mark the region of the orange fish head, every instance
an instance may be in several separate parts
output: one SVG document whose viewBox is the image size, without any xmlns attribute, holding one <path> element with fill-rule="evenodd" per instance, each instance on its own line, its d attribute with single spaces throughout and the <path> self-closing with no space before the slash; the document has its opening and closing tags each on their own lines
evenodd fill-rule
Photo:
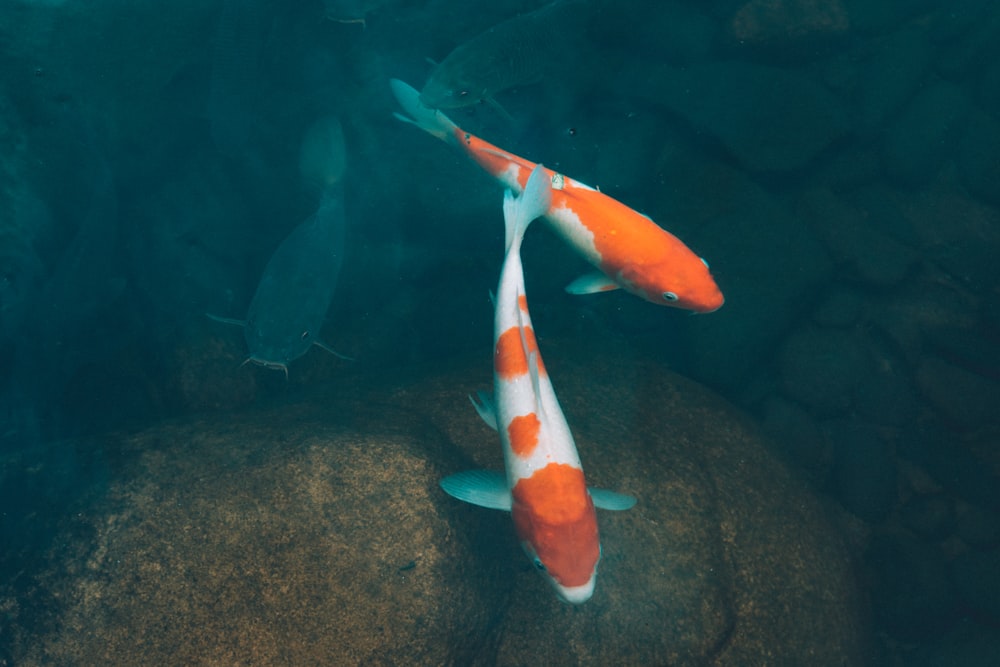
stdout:
<svg viewBox="0 0 1000 667">
<path fill-rule="evenodd" d="M 582 471 L 557 464 L 551 464 L 553 475 L 546 475 L 545 487 L 531 488 L 533 479 L 523 480 L 512 489 L 513 500 L 512 513 L 516 532 L 526 553 L 543 576 L 553 587 L 562 600 L 578 605 L 590 598 L 593 592 L 600 552 L 596 515 L 593 502 L 583 483 Z M 551 479 L 557 473 L 561 479 Z"/>
<path fill-rule="evenodd" d="M 708 313 L 716 310 L 724 304 L 724 296 L 712 276 L 705 261 L 693 255 L 691 259 L 683 262 L 676 262 L 648 265 L 635 265 L 625 268 L 619 273 L 618 281 L 630 291 L 653 303 L 688 310 L 699 313 Z"/>
</svg>

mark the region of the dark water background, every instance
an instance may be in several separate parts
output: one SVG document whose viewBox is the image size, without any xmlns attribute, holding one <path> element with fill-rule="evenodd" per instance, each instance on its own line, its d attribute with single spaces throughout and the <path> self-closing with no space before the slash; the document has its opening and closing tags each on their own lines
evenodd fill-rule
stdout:
<svg viewBox="0 0 1000 667">
<path fill-rule="evenodd" d="M 570 298 L 561 289 L 588 267 L 547 230 L 532 229 L 523 249 L 534 320 L 544 336 L 600 331 L 718 391 L 760 419 L 783 455 L 819 494 L 840 504 L 871 532 L 860 562 L 870 592 L 874 629 L 887 647 L 932 645 L 966 664 L 984 664 L 1000 623 L 1000 452 L 1000 267 L 1000 8 L 984 0 L 621 2 L 576 2 L 574 21 L 553 23 L 559 50 L 525 45 L 512 69 L 542 72 L 495 95 L 508 115 L 483 102 L 447 112 L 464 129 L 595 186 L 650 216 L 707 258 L 728 302 L 719 312 L 699 317 L 646 304 L 622 293 Z M 344 363 L 315 348 L 282 373 L 240 364 L 246 354 L 240 331 L 206 319 L 206 312 L 242 319 L 268 258 L 283 238 L 318 206 L 317 190 L 298 173 L 301 138 L 316 120 L 336 115 L 344 126 L 347 167 L 342 182 L 348 227 L 343 269 L 322 338 L 378 373 L 489 348 L 492 315 L 488 298 L 502 259 L 501 189 L 471 163 L 431 137 L 393 119 L 390 76 L 421 86 L 437 61 L 484 30 L 543 4 L 519 1 L 390 0 L 341 6 L 336 2 L 3 2 L 0 14 L 0 581 L 16 592 L 66 516 L 100 494 L 118 464 L 115 453 L 86 443 L 103 432 L 143 429 L 171 416 L 250 405 L 336 379 Z"/>
</svg>

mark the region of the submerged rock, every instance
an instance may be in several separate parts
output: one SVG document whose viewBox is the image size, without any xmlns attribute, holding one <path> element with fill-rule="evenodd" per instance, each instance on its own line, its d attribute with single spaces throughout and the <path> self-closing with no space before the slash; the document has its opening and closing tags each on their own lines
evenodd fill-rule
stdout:
<svg viewBox="0 0 1000 667">
<path fill-rule="evenodd" d="M 170 422 L 110 444 L 116 473 L 103 499 L 78 516 L 36 580 L 51 604 L 46 633 L 23 613 L 18 620 L 14 653 L 16 664 L 518 664 L 828 664 L 861 665 L 867 645 L 860 601 L 847 550 L 803 485 L 772 457 L 747 418 L 701 387 L 616 347 L 586 348 L 578 344 L 542 339 L 546 360 L 577 441 L 590 484 L 636 494 L 640 504 L 626 513 L 600 513 L 604 553 L 595 597 L 579 608 L 562 604 L 532 570 L 516 544 L 508 515 L 454 502 L 437 487 L 442 475 L 474 467 L 500 468 L 500 444 L 467 403 L 466 393 L 490 382 L 487 358 L 383 378 L 353 377 L 334 388 L 254 411 Z M 0 604 L 15 599 L 4 590 Z"/>
<path fill-rule="evenodd" d="M 714 138 L 749 171 L 784 171 L 802 168 L 838 140 L 846 136 L 850 128 L 846 107 L 840 99 L 804 74 L 795 71 L 750 64 L 738 61 L 694 65 L 685 69 L 665 66 L 643 68 L 636 81 L 625 79 L 623 89 L 656 104 L 662 104 L 691 124 L 695 129 Z"/>
</svg>

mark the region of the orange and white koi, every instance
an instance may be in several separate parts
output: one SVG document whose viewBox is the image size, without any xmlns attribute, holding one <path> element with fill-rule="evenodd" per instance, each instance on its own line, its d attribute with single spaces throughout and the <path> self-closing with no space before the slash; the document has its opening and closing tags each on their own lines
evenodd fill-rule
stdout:
<svg viewBox="0 0 1000 667">
<path fill-rule="evenodd" d="M 557 172 L 546 170 L 552 189 L 551 202 L 543 217 L 556 232 L 599 271 L 574 280 L 566 289 L 570 293 L 585 294 L 622 288 L 653 303 L 704 313 L 714 311 L 723 305 L 724 298 L 706 263 L 675 236 L 658 226 L 652 220 L 594 188 Z M 536 164 L 503 150 L 463 130 L 442 113 L 423 104 L 417 90 L 394 78 L 390 84 L 395 97 L 409 116 L 395 114 L 399 119 L 416 125 L 427 132 L 461 149 L 485 170 L 515 192 L 521 192 Z"/>
<path fill-rule="evenodd" d="M 494 398 L 482 393 L 472 401 L 483 420 L 499 431 L 504 453 L 506 475 L 481 471 L 467 471 L 442 479 L 441 486 L 451 496 L 483 507 L 512 511 L 516 534 L 527 554 L 565 602 L 581 603 L 589 599 L 593 593 L 600 548 L 595 508 L 623 510 L 633 507 L 635 498 L 605 490 L 588 489 L 574 441 L 541 358 L 527 306 L 520 250 L 523 234 L 529 223 L 548 209 L 551 197 L 550 172 L 538 165 L 533 171 L 520 198 L 516 199 L 507 189 L 504 204 L 507 249 L 495 301 Z"/>
</svg>

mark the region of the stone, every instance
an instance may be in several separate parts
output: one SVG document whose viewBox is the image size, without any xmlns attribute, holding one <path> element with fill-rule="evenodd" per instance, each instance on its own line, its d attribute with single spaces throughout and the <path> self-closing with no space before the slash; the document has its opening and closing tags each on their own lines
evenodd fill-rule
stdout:
<svg viewBox="0 0 1000 667">
<path fill-rule="evenodd" d="M 848 409 L 853 403 L 855 390 L 864 374 L 868 372 L 869 358 L 863 341 L 856 333 L 840 330 L 829 330 L 806 326 L 791 334 L 782 348 L 778 361 L 785 395 L 822 414 L 829 415 L 840 413 Z"/>
<path fill-rule="evenodd" d="M 970 102 L 963 89 L 955 84 L 947 82 L 937 82 L 923 88 L 886 132 L 883 145 L 887 175 L 895 181 L 910 188 L 925 185 L 934 179 L 946 159 L 951 157 L 970 110 Z"/>
<path fill-rule="evenodd" d="M 896 639 L 909 640 L 922 640 L 945 633 L 958 620 L 958 598 L 948 575 L 948 566 L 939 548 L 906 534 L 889 533 L 874 537 L 864 558 L 873 578 L 872 605 L 877 625 Z"/>
<path fill-rule="evenodd" d="M 863 311 L 863 306 L 860 295 L 851 290 L 842 288 L 837 288 L 822 301 L 818 305 L 812 316 L 814 322 L 824 328 L 846 328 L 858 321 Z"/>
<path fill-rule="evenodd" d="M 993 624 L 1000 622 L 1000 551 L 992 550 L 987 552 L 979 551 L 970 551 L 957 557 L 953 562 L 951 568 L 953 578 L 964 602 L 977 612 L 986 616 L 989 622 Z"/>
<path fill-rule="evenodd" d="M 1000 516 L 995 512 L 990 512 L 975 506 L 968 506 L 958 517 L 956 527 L 956 534 L 965 543 L 975 548 L 990 549 L 1000 545 Z"/>
<path fill-rule="evenodd" d="M 889 120 L 917 91 L 931 63 L 932 53 L 925 29 L 909 25 L 885 37 L 872 40 L 864 45 L 866 64 L 861 70 L 861 76 L 856 93 L 859 132 L 871 136 L 882 131 Z"/>
<path fill-rule="evenodd" d="M 870 218 L 864 210 L 855 207 L 827 190 L 812 190 L 803 194 L 799 199 L 798 214 L 804 220 L 808 220 L 818 237 L 822 239 L 833 257 L 849 269 L 846 276 L 871 286 L 880 287 L 892 286 L 902 282 L 919 259 L 917 252 L 879 229 L 879 220 Z"/>
<path fill-rule="evenodd" d="M 784 455 L 789 462 L 803 470 L 818 487 L 824 487 L 832 465 L 832 454 L 830 444 L 816 422 L 807 411 L 799 405 L 780 396 L 770 396 L 765 401 L 761 409 L 762 415 L 762 426 L 773 438 L 779 451 Z"/>
<path fill-rule="evenodd" d="M 938 493 L 913 495 L 900 509 L 900 519 L 902 524 L 924 539 L 935 541 L 943 540 L 954 532 L 956 524 L 956 514 L 953 499 L 946 494 Z"/>
<path fill-rule="evenodd" d="M 621 348 L 541 338 L 545 358 L 575 436 L 591 484 L 635 494 L 640 503 L 628 512 L 599 514 L 605 553 L 594 598 L 580 607 L 565 606 L 533 571 L 516 544 L 508 515 L 456 502 L 437 487 L 441 476 L 465 469 L 502 465 L 498 439 L 467 404 L 467 393 L 490 382 L 488 355 L 379 374 L 345 374 L 339 383 L 245 411 L 180 419 L 104 443 L 116 470 L 100 500 L 79 513 L 34 580 L 29 598 L 0 592 L 0 607 L 18 610 L 11 648 L 16 664 L 168 664 L 192 662 L 283 664 L 552 664 L 570 659 L 579 664 L 757 664 L 776 659 L 793 664 L 864 664 L 867 644 L 860 598 L 842 537 L 831 528 L 818 501 L 769 452 L 746 417 L 707 390 Z"/>
<path fill-rule="evenodd" d="M 993 205 L 1000 205 L 1000 189 L 996 186 L 1000 181 L 1000 162 L 996 157 L 1000 152 L 1000 119 L 990 115 L 979 109 L 974 109 L 970 114 L 961 139 L 958 156 L 959 165 L 963 183 L 972 194 Z"/>
<path fill-rule="evenodd" d="M 850 128 L 845 104 L 828 90 L 804 74 L 795 71 L 736 61 L 692 65 L 686 68 L 658 66 L 641 69 L 641 78 L 624 85 L 633 94 L 666 107 L 683 118 L 696 129 L 713 137 L 747 169 L 754 172 L 789 171 L 803 168 L 832 144 L 846 135 Z"/>
<path fill-rule="evenodd" d="M 916 371 L 915 380 L 923 397 L 940 412 L 946 420 L 965 429 L 972 429 L 995 421 L 1000 407 L 1000 386 L 996 383 L 936 357 L 926 357 Z"/>
<path fill-rule="evenodd" d="M 831 444 L 833 462 L 831 480 L 834 493 L 846 509 L 869 523 L 878 523 L 884 521 L 897 502 L 897 468 L 893 454 L 887 442 L 881 438 L 873 426 L 853 419 L 838 419 L 822 423 L 822 428 Z"/>
</svg>

